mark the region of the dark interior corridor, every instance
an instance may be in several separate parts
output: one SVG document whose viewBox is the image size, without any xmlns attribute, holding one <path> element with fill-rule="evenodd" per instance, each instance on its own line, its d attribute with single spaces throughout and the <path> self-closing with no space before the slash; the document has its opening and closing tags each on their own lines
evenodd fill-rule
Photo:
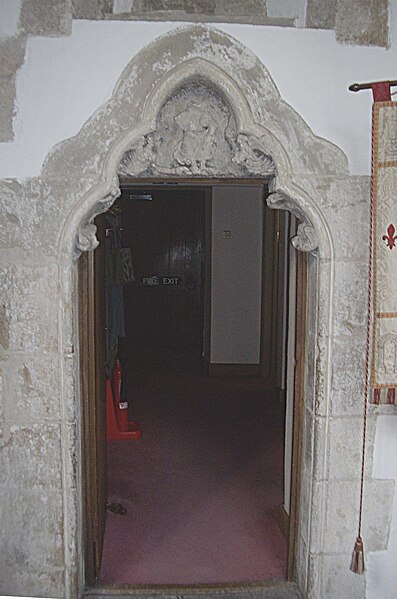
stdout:
<svg viewBox="0 0 397 599">
<path fill-rule="evenodd" d="M 141 422 L 144 433 L 140 441 L 113 441 L 108 444 L 108 501 L 122 503 L 128 510 L 124 516 L 108 512 L 101 575 L 101 584 L 181 584 L 251 582 L 274 578 L 285 578 L 287 553 L 286 542 L 277 524 L 277 510 L 283 499 L 283 406 L 261 379 L 252 377 L 209 377 L 194 371 L 184 372 L 139 369 L 129 373 L 130 416 Z"/>
<path fill-rule="evenodd" d="M 279 509 L 283 502 L 285 406 L 276 380 L 283 346 L 281 340 L 279 286 L 284 279 L 275 255 L 283 255 L 282 244 L 278 244 L 279 221 L 270 210 L 263 215 L 263 186 L 218 188 L 215 194 L 203 188 L 143 189 L 126 187 L 113 209 L 97 222 L 104 237 L 103 254 L 96 253 L 99 271 L 106 264 L 106 359 L 111 372 L 117 356 L 124 370 L 122 403 L 128 401 L 129 420 L 138 421 L 143 432 L 141 440 L 109 440 L 103 458 L 108 502 L 125 506 L 126 514 L 107 512 L 99 585 L 182 585 L 248 583 L 287 578 L 287 543 L 279 527 Z M 129 254 L 122 269 L 117 267 L 122 252 Z M 222 360 L 225 351 L 234 351 L 235 365 L 228 355 Z"/>
</svg>

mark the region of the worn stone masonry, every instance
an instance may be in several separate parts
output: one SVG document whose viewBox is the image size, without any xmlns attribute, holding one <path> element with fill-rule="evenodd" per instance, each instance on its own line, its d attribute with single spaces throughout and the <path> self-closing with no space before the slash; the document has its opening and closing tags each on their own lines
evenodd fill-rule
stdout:
<svg viewBox="0 0 397 599">
<path fill-rule="evenodd" d="M 296 577 L 304 599 L 364 599 L 365 577 L 356 577 L 348 569 L 357 526 L 364 370 L 366 291 L 363 283 L 368 267 L 368 246 L 361 241 L 368 233 L 369 178 L 349 175 L 346 157 L 336 146 L 316 137 L 296 112 L 283 101 L 265 68 L 254 55 L 230 37 L 206 26 L 184 27 L 155 41 L 133 58 L 120 77 L 112 98 L 93 115 L 76 136 L 57 145 L 48 155 L 39 177 L 21 182 L 3 179 L 0 183 L 0 390 L 0 511 L 1 517 L 0 594 L 78 598 L 83 588 L 82 505 L 79 382 L 79 350 L 76 314 L 76 259 L 81 251 L 96 247 L 94 216 L 109 207 L 119 193 L 117 172 L 152 174 L 160 169 L 194 177 L 239 173 L 272 176 L 270 206 L 294 211 L 304 222 L 295 241 L 296 247 L 309 253 L 309 286 L 305 406 Z M 371 479 L 371 466 L 377 415 L 386 412 L 383 406 L 373 406 L 369 416 L 369 426 L 364 525 L 367 551 L 380 551 L 387 547 L 394 481 Z M 164 119 L 180 133 L 168 154 L 155 135 Z M 194 115 L 175 112 L 182 92 L 194 95 Z M 191 133 L 211 142 L 197 158 Z M 184 123 L 188 115 L 197 125 L 189 134 Z M 202 121 L 202 105 L 212 105 Z"/>
<path fill-rule="evenodd" d="M 73 0 L 73 18 L 98 19 L 118 19 L 204 21 L 208 23 L 215 22 L 232 22 L 291 27 L 305 27 L 319 29 L 335 29 L 338 41 L 366 45 L 388 46 L 388 0 L 292 0 L 281 2 L 274 0 L 98 0 Z"/>
</svg>

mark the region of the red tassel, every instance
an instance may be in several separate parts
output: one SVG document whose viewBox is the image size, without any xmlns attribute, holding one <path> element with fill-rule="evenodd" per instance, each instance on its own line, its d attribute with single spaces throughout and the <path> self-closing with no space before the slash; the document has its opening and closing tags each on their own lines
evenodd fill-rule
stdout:
<svg viewBox="0 0 397 599">
<path fill-rule="evenodd" d="M 365 572 L 364 551 L 363 542 L 361 537 L 357 537 L 355 545 L 352 556 L 350 570 L 354 573 L 361 575 Z"/>
</svg>

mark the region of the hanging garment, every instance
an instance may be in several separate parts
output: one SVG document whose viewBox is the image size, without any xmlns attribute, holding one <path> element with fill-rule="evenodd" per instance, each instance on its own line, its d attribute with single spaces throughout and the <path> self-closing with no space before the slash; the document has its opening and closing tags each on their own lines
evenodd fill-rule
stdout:
<svg viewBox="0 0 397 599">
<path fill-rule="evenodd" d="M 124 285 L 129 284 L 135 281 L 131 253 L 131 249 L 121 247 L 121 240 L 119 230 L 113 230 L 106 250 L 106 276 L 107 284 Z"/>
<path fill-rule="evenodd" d="M 107 285 L 106 290 L 106 314 L 107 326 L 106 330 L 107 346 L 110 349 L 115 349 L 118 345 L 118 337 L 125 337 L 124 299 L 123 286 L 121 285 Z"/>
<path fill-rule="evenodd" d="M 124 296 L 123 285 L 131 283 L 135 280 L 133 270 L 130 248 L 122 248 L 121 238 L 118 223 L 118 218 L 108 214 L 106 217 L 109 225 L 109 234 L 106 238 L 106 320 L 107 324 L 106 331 L 108 349 L 117 351 L 118 345 L 118 337 L 125 337 Z"/>
</svg>

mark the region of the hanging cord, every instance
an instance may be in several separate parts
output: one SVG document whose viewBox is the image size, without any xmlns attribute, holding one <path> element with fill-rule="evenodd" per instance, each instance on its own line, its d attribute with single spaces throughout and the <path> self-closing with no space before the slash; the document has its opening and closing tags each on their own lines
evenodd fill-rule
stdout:
<svg viewBox="0 0 397 599">
<path fill-rule="evenodd" d="M 362 574 L 365 572 L 364 549 L 362 537 L 363 503 L 364 495 L 365 464 L 367 431 L 368 399 L 370 384 L 370 355 L 372 336 L 372 308 L 373 286 L 373 265 L 374 227 L 374 206 L 376 189 L 375 172 L 375 135 L 377 132 L 377 126 L 375 132 L 375 105 L 373 105 L 372 124 L 371 176 L 370 197 L 369 247 L 368 287 L 367 310 L 366 348 L 365 371 L 364 402 L 362 449 L 359 514 L 358 534 L 353 552 L 350 570 L 355 573 Z"/>
</svg>

